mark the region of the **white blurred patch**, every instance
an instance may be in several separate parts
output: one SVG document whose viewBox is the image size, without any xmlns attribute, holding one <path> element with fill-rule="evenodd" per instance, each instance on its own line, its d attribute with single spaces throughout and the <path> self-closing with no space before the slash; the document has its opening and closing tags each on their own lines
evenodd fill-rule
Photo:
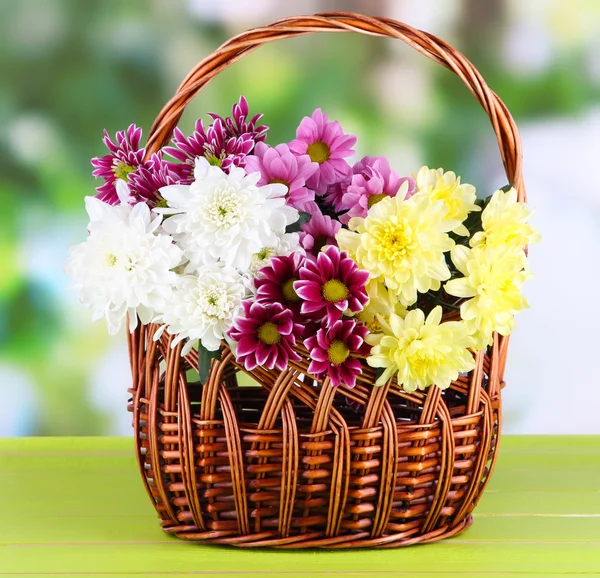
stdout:
<svg viewBox="0 0 600 578">
<path fill-rule="evenodd" d="M 131 415 L 127 410 L 127 403 L 130 396 L 127 391 L 131 386 L 131 376 L 125 335 L 122 331 L 117 338 L 113 340 L 115 345 L 106 351 L 92 371 L 90 377 L 90 401 L 92 405 L 108 415 L 110 419 L 110 423 L 105 435 L 128 436 L 132 435 Z"/>
<path fill-rule="evenodd" d="M 18 51 L 28 55 L 44 56 L 58 45 L 65 34 L 67 25 L 66 13 L 63 6 L 56 2 L 29 0 L 20 0 L 15 2 L 16 14 L 9 28 L 9 39 L 11 43 Z"/>
<path fill-rule="evenodd" d="M 222 22 L 236 26 L 263 25 L 267 23 L 289 15 L 309 14 L 319 11 L 317 2 L 313 0 L 296 0 L 292 3 L 287 4 L 276 0 L 253 0 L 249 2 L 245 0 L 220 0 L 216 2 L 212 0 L 188 0 L 190 12 L 200 20 L 206 22 Z"/>
<path fill-rule="evenodd" d="M 0 362 L 0 397 L 2 401 L 0 405 L 0 437 L 16 437 L 36 435 L 39 412 L 39 401 L 38 394 L 35 388 L 33 379 L 21 368 L 11 364 Z"/>
<path fill-rule="evenodd" d="M 517 327 L 511 339 L 507 367 L 505 397 L 507 418 L 505 430 L 509 433 L 600 434 L 600 381 L 597 365 L 600 348 L 600 303 L 598 298 L 600 283 L 600 188 L 594 171 L 598 163 L 600 135 L 600 109 L 579 117 L 530 123 L 521 125 L 524 153 L 524 174 L 529 203 L 536 211 L 533 221 L 543 235 L 542 243 L 530 247 L 530 263 L 536 277 L 525 285 L 525 292 L 532 306 L 517 317 Z M 502 180 L 497 176 L 492 182 Z"/>
<path fill-rule="evenodd" d="M 530 74 L 540 74 L 552 64 L 556 52 L 550 31 L 538 20 L 517 21 L 510 24 L 503 39 L 503 56 L 506 67 L 515 73 L 523 75 Z"/>
<path fill-rule="evenodd" d="M 53 155 L 59 145 L 59 139 L 54 125 L 47 117 L 35 113 L 19 116 L 6 127 L 6 142 L 16 159 L 25 164 L 35 165 L 46 160 Z"/>
</svg>

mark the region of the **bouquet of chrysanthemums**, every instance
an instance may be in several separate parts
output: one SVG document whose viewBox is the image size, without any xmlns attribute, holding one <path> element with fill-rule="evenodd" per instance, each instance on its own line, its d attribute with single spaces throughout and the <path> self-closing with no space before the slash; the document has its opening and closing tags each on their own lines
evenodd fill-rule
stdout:
<svg viewBox="0 0 600 578">
<path fill-rule="evenodd" d="M 509 185 L 486 199 L 477 199 L 475 188 L 451 172 L 423 167 L 411 176 L 398 176 L 384 156 L 367 156 L 349 165 L 356 139 L 319 109 L 301 121 L 293 141 L 272 146 L 265 143 L 268 127 L 259 124 L 262 114 L 249 118 L 247 102 L 242 96 L 227 119 L 212 113 L 209 127 L 199 120 L 191 137 L 176 129 L 171 144 L 149 157 L 140 145 L 142 131 L 133 125 L 116 135 L 115 142 L 105 133 L 108 155 L 92 159 L 93 174 L 105 182 L 85 201 L 90 220 L 88 240 L 72 248 L 66 268 L 95 319 L 106 318 L 110 334 L 118 331 L 127 316 L 130 332 L 139 324 L 153 324 L 155 340 L 167 331 L 172 347 L 183 341 L 182 354 L 196 347 L 202 364 L 228 346 L 248 372 L 258 367 L 283 370 L 303 357 L 309 362 L 308 372 L 321 382 L 352 387 L 366 363 L 377 369 L 379 385 L 394 377 L 407 392 L 435 385 L 443 388 L 474 367 L 474 353 L 491 345 L 494 331 L 505 336 L 514 328 L 514 315 L 528 305 L 520 290 L 530 275 L 525 248 L 539 236 L 529 223 L 530 211 Z"/>
</svg>

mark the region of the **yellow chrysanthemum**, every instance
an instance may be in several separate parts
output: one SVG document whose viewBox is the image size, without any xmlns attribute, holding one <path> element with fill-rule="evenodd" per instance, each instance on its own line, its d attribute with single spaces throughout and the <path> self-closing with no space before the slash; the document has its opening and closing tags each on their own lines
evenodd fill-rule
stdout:
<svg viewBox="0 0 600 578">
<path fill-rule="evenodd" d="M 422 310 L 416 309 L 409 312 L 404 319 L 396 315 L 391 315 L 389 324 L 382 321 L 383 334 L 369 334 L 366 339 L 368 343 L 374 346 L 367 362 L 371 367 L 386 368 L 375 384 L 382 385 L 396 372 L 398 382 L 405 391 L 409 392 L 435 385 L 445 390 L 458 377 L 459 373 L 471 371 L 475 365 L 472 353 L 469 349 L 472 345 L 472 339 L 468 334 L 463 322 L 442 322 L 442 307 L 436 306 L 426 318 Z"/>
<path fill-rule="evenodd" d="M 481 211 L 480 207 L 475 204 L 476 198 L 476 191 L 474 186 L 466 183 L 461 184 L 460 179 L 455 173 L 450 171 L 446 172 L 441 168 L 433 169 L 424 166 L 419 171 L 416 177 L 417 190 L 429 195 L 435 200 L 442 200 L 447 208 L 446 220 L 458 221 L 458 225 L 452 231 L 458 235 L 469 236 L 469 231 L 462 223 L 471 211 Z"/>
<path fill-rule="evenodd" d="M 499 247 L 503 245 L 509 245 L 515 247 L 523 247 L 528 244 L 538 242 L 541 237 L 537 230 L 528 223 L 532 213 L 526 203 L 517 202 L 517 191 L 512 188 L 506 192 L 499 190 L 495 192 L 482 214 L 482 223 L 483 231 L 475 234 L 470 242 L 472 247 L 483 245 L 491 247 Z"/>
<path fill-rule="evenodd" d="M 367 293 L 369 297 L 369 301 L 362 311 L 356 314 L 356 318 L 360 321 L 365 324 L 371 333 L 382 333 L 381 319 L 388 322 L 391 315 L 395 314 L 403 318 L 406 316 L 407 312 L 405 308 L 399 301 L 396 292 L 390 292 L 381 279 L 375 279 L 369 281 L 366 287 Z"/>
<path fill-rule="evenodd" d="M 451 254 L 454 264 L 464 277 L 448 281 L 445 285 L 445 291 L 451 295 L 470 299 L 462 304 L 460 311 L 469 333 L 474 336 L 476 349 L 483 349 L 492 343 L 492 335 L 494 331 L 507 336 L 514 327 L 514 314 L 529 306 L 522 292 L 522 283 L 531 277 L 525 253 L 520 249 L 505 245 L 497 248 L 482 246 L 472 249 L 462 246 L 455 246 Z"/>
<path fill-rule="evenodd" d="M 416 301 L 417 291 L 422 293 L 440 288 L 441 282 L 449 278 L 450 274 L 444 254 L 453 247 L 454 243 L 447 233 L 456 227 L 457 222 L 445 220 L 446 208 L 443 202 L 433 200 L 430 196 L 418 193 L 409 199 L 387 197 L 372 207 L 365 219 L 353 218 L 351 224 L 355 231 L 342 230 L 336 237 L 339 247 L 349 253 L 361 269 L 369 271 L 372 279 L 382 278 L 389 289 L 397 292 L 400 302 L 407 307 Z"/>
</svg>

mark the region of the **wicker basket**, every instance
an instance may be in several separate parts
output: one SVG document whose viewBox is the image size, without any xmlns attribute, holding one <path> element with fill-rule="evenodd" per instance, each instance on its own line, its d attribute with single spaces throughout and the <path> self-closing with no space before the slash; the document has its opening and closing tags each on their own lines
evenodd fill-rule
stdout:
<svg viewBox="0 0 600 578">
<path fill-rule="evenodd" d="M 488 481 L 496 459 L 501 416 L 500 394 L 509 339 L 495 335 L 492 348 L 476 355 L 476 369 L 444 391 L 432 386 L 425 392 L 405 393 L 394 380 L 381 387 L 374 387 L 375 371 L 366 365 L 355 389 L 329 387 L 329 383 L 317 384 L 308 373 L 307 351 L 299 346 L 302 361 L 280 372 L 257 369 L 251 374 L 261 387 L 238 387 L 238 374 L 245 371 L 226 347 L 220 361 L 213 361 L 210 377 L 203 387 L 188 377 L 198 365 L 197 352 L 181 357 L 181 346 L 172 349 L 166 332 L 158 342 L 151 341 L 156 326 L 139 327 L 128 339 L 133 380 L 131 409 L 140 470 L 147 490 L 167 532 L 189 540 L 248 547 L 321 548 L 394 547 L 438 540 L 461 533 L 472 523 L 472 513 Z M 192 70 L 157 118 L 147 144 L 148 156 L 166 144 L 186 105 L 217 73 L 265 42 L 318 32 L 349 31 L 400 39 L 458 75 L 485 109 L 496 134 L 507 175 L 524 201 L 519 134 L 510 113 L 466 58 L 438 38 L 393 20 L 346 13 L 333 13 L 288 19 L 236 36 Z"/>
</svg>

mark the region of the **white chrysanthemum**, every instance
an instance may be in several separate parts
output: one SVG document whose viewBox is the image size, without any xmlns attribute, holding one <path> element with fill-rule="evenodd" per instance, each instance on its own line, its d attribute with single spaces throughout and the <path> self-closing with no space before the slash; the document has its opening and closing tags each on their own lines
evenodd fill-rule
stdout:
<svg viewBox="0 0 600 578">
<path fill-rule="evenodd" d="M 279 256 L 287 256 L 294 252 L 306 253 L 300 244 L 298 233 L 284 233 L 284 234 L 276 236 L 275 243 L 270 246 L 264 247 L 252 256 L 249 273 L 254 277 L 258 271 L 269 264 L 272 257 Z"/>
<path fill-rule="evenodd" d="M 169 334 L 178 335 L 172 342 L 173 346 L 185 339 L 189 340 L 182 351 L 185 355 L 198 339 L 205 348 L 211 351 L 217 350 L 234 320 L 241 310 L 241 304 L 248 291 L 245 279 L 236 269 L 221 263 L 200 268 L 193 274 L 181 275 L 162 314 L 153 321 L 165 325 L 155 336 L 156 340 L 165 328 Z"/>
<path fill-rule="evenodd" d="M 164 221 L 164 229 L 172 234 L 191 262 L 201 266 L 221 260 L 242 270 L 247 270 L 251 264 L 252 256 L 263 248 L 276 245 L 277 236 L 284 233 L 287 226 L 299 218 L 298 210 L 286 205 L 287 186 L 279 184 L 256 186 L 261 173 L 246 174 L 242 168 L 232 167 L 227 175 L 220 167 L 212 166 L 203 158 L 198 158 L 194 172 L 195 180 L 191 185 L 173 185 L 161 188 L 161 193 L 169 207 L 158 211 L 172 215 Z"/>
<path fill-rule="evenodd" d="M 86 197 L 86 208 L 91 220 L 88 229 L 90 234 L 86 241 L 71 248 L 65 267 L 66 273 L 75 280 L 81 301 L 92 310 L 94 320 L 106 317 L 109 333 L 114 334 L 119 330 L 126 315 L 130 315 L 130 332 L 137 326 L 137 316 L 144 323 L 149 323 L 153 316 L 162 309 L 177 277 L 172 269 L 180 264 L 183 252 L 175 245 L 171 237 L 159 232 L 162 216 L 152 215 L 147 205 L 140 203 L 132 207 L 124 204 L 111 206 L 93 197 Z"/>
</svg>

